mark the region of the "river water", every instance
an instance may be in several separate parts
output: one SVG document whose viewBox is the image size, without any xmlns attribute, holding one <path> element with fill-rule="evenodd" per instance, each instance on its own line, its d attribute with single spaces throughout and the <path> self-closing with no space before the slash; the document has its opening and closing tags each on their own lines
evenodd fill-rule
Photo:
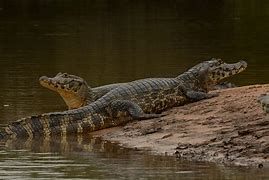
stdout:
<svg viewBox="0 0 269 180">
<path fill-rule="evenodd" d="M 219 57 L 228 62 L 232 62 L 242 59 L 246 60 L 249 65 L 247 71 L 228 80 L 238 85 L 268 83 L 269 77 L 266 73 L 269 67 L 268 59 L 269 35 L 269 2 L 265 1 L 225 0 L 212 1 L 208 0 L 172 0 L 160 1 L 140 0 L 136 1 L 126 0 L 64 0 L 30 0 L 26 1 L 14 0 L 0 0 L 0 82 L 1 86 L 0 103 L 0 124 L 4 124 L 29 115 L 55 111 L 61 111 L 67 109 L 58 95 L 39 86 L 38 79 L 41 75 L 53 76 L 59 72 L 66 72 L 83 77 L 92 87 L 115 82 L 124 82 L 147 77 L 173 77 L 199 62 L 214 57 Z M 66 141 L 52 142 L 22 142 L 1 147 L 0 156 L 0 175 L 7 179 L 20 178 L 71 178 L 116 179 L 121 178 L 162 179 L 166 177 L 172 179 L 183 177 L 191 179 L 245 179 L 269 177 L 265 170 L 248 170 L 239 168 L 216 166 L 211 164 L 180 162 L 174 159 L 155 156 L 139 151 L 124 149 L 117 145 L 88 137 L 82 137 L 83 141 L 75 139 Z"/>
</svg>

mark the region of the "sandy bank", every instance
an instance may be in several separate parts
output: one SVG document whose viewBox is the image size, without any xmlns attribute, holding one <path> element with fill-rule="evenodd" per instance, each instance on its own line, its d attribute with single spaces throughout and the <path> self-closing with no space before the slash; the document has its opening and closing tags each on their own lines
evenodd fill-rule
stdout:
<svg viewBox="0 0 269 180">
<path fill-rule="evenodd" d="M 223 90 L 218 90 L 219 96 L 214 98 L 201 101 L 174 108 L 164 112 L 167 116 L 161 118 L 134 122 L 129 123 L 122 127 L 111 128 L 92 133 L 102 137 L 107 140 L 116 141 L 124 146 L 142 149 L 147 149 L 159 154 L 165 154 L 177 156 L 179 158 L 194 160 L 207 161 L 220 163 L 240 165 L 269 166 L 269 116 L 266 115 L 257 101 L 257 97 L 269 91 L 269 85 L 255 85 Z"/>
</svg>

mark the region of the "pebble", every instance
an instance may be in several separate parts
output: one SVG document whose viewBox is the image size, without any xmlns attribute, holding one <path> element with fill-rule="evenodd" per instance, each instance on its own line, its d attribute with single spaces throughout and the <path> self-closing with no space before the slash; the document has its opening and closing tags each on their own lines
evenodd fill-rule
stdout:
<svg viewBox="0 0 269 180">
<path fill-rule="evenodd" d="M 173 134 L 170 133 L 165 135 L 161 138 L 164 139 L 172 136 Z"/>
</svg>

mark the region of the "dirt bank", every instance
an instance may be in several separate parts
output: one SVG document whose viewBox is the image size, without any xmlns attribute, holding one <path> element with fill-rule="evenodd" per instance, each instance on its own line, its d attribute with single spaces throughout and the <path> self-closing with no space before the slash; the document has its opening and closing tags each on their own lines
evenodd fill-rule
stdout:
<svg viewBox="0 0 269 180">
<path fill-rule="evenodd" d="M 239 165 L 252 165 L 262 167 L 269 166 L 269 116 L 262 110 L 261 106 L 257 101 L 257 97 L 269 91 L 269 84 L 267 85 L 256 85 L 216 91 L 220 93 L 218 97 L 197 102 L 174 108 L 164 112 L 167 116 L 157 119 L 146 120 L 129 123 L 122 127 L 117 127 L 95 132 L 94 135 L 100 136 L 107 140 L 120 142 L 123 146 L 150 150 L 154 152 L 159 153 L 177 156 L 178 158 Z"/>
</svg>

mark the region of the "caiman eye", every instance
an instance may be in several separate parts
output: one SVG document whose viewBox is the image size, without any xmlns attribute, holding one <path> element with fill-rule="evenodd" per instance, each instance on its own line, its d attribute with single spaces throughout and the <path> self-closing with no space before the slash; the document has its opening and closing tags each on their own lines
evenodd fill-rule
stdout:
<svg viewBox="0 0 269 180">
<path fill-rule="evenodd" d="M 68 74 L 67 73 L 64 73 L 63 72 L 62 77 L 67 78 L 68 76 Z"/>
</svg>

